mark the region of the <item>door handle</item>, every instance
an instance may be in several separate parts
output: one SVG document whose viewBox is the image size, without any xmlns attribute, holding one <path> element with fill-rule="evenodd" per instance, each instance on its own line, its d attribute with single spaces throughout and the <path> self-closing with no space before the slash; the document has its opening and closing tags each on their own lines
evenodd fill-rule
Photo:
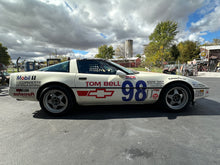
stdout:
<svg viewBox="0 0 220 165">
<path fill-rule="evenodd" d="M 87 80 L 87 77 L 79 77 L 79 80 Z"/>
</svg>

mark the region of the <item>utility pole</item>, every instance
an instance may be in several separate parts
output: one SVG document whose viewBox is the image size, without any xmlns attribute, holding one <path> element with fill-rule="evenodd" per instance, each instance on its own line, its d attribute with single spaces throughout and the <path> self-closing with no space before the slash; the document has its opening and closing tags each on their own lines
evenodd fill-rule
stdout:
<svg viewBox="0 0 220 165">
<path fill-rule="evenodd" d="M 19 69 L 18 62 L 21 57 L 18 57 L 16 62 L 17 68 L 17 72 L 19 72 Z"/>
</svg>

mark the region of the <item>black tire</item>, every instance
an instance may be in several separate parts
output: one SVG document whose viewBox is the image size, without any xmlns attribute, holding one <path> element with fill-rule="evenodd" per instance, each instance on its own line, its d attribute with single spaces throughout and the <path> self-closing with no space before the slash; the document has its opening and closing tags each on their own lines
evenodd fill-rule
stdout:
<svg viewBox="0 0 220 165">
<path fill-rule="evenodd" d="M 185 110 L 189 104 L 192 99 L 192 97 L 191 93 L 189 89 L 186 85 L 179 83 L 172 84 L 168 86 L 164 89 L 163 88 L 160 98 L 160 102 L 163 109 L 164 107 L 166 111 L 167 110 L 173 112 L 179 112 Z"/>
<path fill-rule="evenodd" d="M 73 109 L 74 101 L 71 94 L 69 90 L 61 86 L 57 86 L 53 85 L 55 86 L 50 86 L 44 89 L 43 92 L 42 92 L 39 100 L 41 108 L 46 112 L 52 115 L 59 116 L 66 114 L 71 110 Z"/>
</svg>

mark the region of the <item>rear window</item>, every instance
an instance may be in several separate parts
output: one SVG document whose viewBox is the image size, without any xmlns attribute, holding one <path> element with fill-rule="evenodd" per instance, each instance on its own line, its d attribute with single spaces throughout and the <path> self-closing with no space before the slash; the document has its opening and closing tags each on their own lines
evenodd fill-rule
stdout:
<svg viewBox="0 0 220 165">
<path fill-rule="evenodd" d="M 60 63 L 47 67 L 40 69 L 39 71 L 54 72 L 69 72 L 69 61 L 65 61 L 65 62 Z"/>
</svg>

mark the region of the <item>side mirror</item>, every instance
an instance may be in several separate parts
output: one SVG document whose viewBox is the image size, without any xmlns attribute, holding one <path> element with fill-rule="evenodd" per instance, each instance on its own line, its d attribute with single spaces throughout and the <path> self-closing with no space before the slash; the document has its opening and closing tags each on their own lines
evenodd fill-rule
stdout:
<svg viewBox="0 0 220 165">
<path fill-rule="evenodd" d="M 126 77 L 126 73 L 122 72 L 124 71 L 118 70 L 116 71 L 116 75 L 119 75 L 121 77 Z"/>
</svg>

